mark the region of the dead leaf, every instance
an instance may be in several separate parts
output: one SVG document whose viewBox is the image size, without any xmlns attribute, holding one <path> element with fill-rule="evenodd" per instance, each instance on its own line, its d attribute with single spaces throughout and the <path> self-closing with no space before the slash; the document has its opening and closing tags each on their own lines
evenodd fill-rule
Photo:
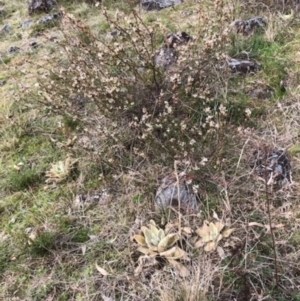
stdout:
<svg viewBox="0 0 300 301">
<path fill-rule="evenodd" d="M 156 268 L 154 267 L 158 266 L 158 262 L 155 258 L 150 256 L 144 255 L 139 257 L 138 262 L 139 263 L 137 267 L 134 272 L 135 276 L 139 276 L 141 272 L 147 268 L 147 269 Z"/>
<path fill-rule="evenodd" d="M 225 252 L 223 248 L 219 246 L 217 248 L 217 252 L 221 259 L 223 259 L 227 256 L 225 256 Z"/>
<path fill-rule="evenodd" d="M 189 259 L 187 253 L 183 250 L 177 246 L 174 246 L 174 247 L 164 252 L 161 252 L 160 255 L 168 259 L 175 259 L 173 260 L 180 259 L 189 261 Z"/>
<path fill-rule="evenodd" d="M 208 240 L 217 240 L 218 236 L 220 232 L 215 224 L 211 222 L 209 225 L 210 235 L 209 234 L 210 239 Z"/>
<path fill-rule="evenodd" d="M 165 227 L 165 234 L 167 234 L 172 231 L 177 229 L 178 225 L 177 225 L 173 223 L 168 223 Z"/>
<path fill-rule="evenodd" d="M 189 227 L 183 227 L 182 230 L 183 232 L 189 235 L 191 235 L 193 232 L 191 228 Z"/>
<path fill-rule="evenodd" d="M 222 233 L 223 237 L 227 238 L 232 234 L 235 229 L 233 228 L 229 229 L 228 229 L 223 232 Z"/>
<path fill-rule="evenodd" d="M 163 238 L 161 240 L 158 245 L 158 252 L 161 252 L 168 248 L 172 247 L 178 240 L 179 239 L 178 235 L 173 233 L 174 234 L 169 234 Z"/>
<path fill-rule="evenodd" d="M 218 221 L 214 223 L 219 232 L 220 233 L 224 227 L 224 224 L 222 222 Z"/>
<path fill-rule="evenodd" d="M 196 232 L 202 239 L 202 241 L 207 242 L 211 240 L 210 235 L 210 231 L 209 227 L 205 225 L 201 228 L 197 229 Z"/>
<path fill-rule="evenodd" d="M 190 275 L 190 273 L 188 269 L 182 264 L 177 261 L 172 259 L 168 259 L 169 263 L 173 266 L 176 272 L 178 272 L 178 274 L 179 276 L 184 278 Z"/>
<path fill-rule="evenodd" d="M 158 255 L 157 252 L 157 247 L 153 247 L 156 249 L 153 250 L 152 248 L 142 247 L 138 247 L 137 250 L 142 253 L 146 255 L 152 255 L 150 256 L 155 255 L 153 256 Z"/>
<path fill-rule="evenodd" d="M 194 246 L 196 247 L 194 248 L 199 248 L 203 247 L 206 243 L 207 242 L 204 242 L 201 238 L 200 240 L 196 242 Z"/>
<path fill-rule="evenodd" d="M 205 220 L 203 226 L 197 229 L 196 232 L 201 238 L 208 236 L 210 232 L 209 225 L 208 221 Z"/>
<path fill-rule="evenodd" d="M 208 242 L 204 247 L 204 251 L 209 252 L 215 250 L 215 249 L 217 245 L 215 241 L 210 241 L 212 242 Z"/>
<path fill-rule="evenodd" d="M 105 276 L 109 276 L 110 275 L 106 270 L 101 267 L 96 263 L 96 265 L 95 263 L 96 268 L 101 275 Z"/>
<path fill-rule="evenodd" d="M 138 244 L 142 246 L 146 246 L 146 242 L 144 236 L 140 235 L 134 235 L 134 238 Z"/>
</svg>

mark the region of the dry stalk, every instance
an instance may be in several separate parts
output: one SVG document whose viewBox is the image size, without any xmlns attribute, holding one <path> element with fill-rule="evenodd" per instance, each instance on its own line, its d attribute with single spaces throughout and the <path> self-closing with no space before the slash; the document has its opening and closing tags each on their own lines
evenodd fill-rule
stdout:
<svg viewBox="0 0 300 301">
<path fill-rule="evenodd" d="M 264 173 L 265 183 L 265 193 L 267 204 L 267 211 L 269 223 L 270 231 L 272 239 L 273 248 L 274 254 L 274 262 L 275 268 L 274 266 L 275 277 L 275 281 L 276 287 L 278 284 L 278 271 L 277 256 L 275 240 L 274 232 L 272 226 L 272 219 L 270 209 L 270 198 L 268 184 L 268 172 L 266 168 L 265 169 Z M 269 155 L 269 151 L 266 150 L 265 152 L 266 154 L 266 162 Z M 267 161 L 265 165 L 266 167 L 267 165 Z"/>
<path fill-rule="evenodd" d="M 177 195 L 178 201 L 178 210 L 179 218 L 178 225 L 179 235 L 181 238 L 181 208 L 180 191 L 180 186 L 178 172 L 177 166 L 177 162 L 175 159 L 174 164 L 174 168 L 176 179 L 177 188 L 177 192 L 178 196 Z"/>
</svg>

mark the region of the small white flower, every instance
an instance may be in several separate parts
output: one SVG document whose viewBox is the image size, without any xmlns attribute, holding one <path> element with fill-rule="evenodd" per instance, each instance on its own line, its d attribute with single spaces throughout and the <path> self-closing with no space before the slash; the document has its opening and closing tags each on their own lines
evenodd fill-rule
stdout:
<svg viewBox="0 0 300 301">
<path fill-rule="evenodd" d="M 198 193 L 199 185 L 193 185 L 192 188 L 194 193 L 197 194 Z"/>
<path fill-rule="evenodd" d="M 219 108 L 220 114 L 224 116 L 226 116 L 227 112 L 227 109 L 226 108 L 222 103 Z"/>
<path fill-rule="evenodd" d="M 209 160 L 205 157 L 204 156 L 201 160 L 200 165 L 205 166 L 207 161 Z"/>
<path fill-rule="evenodd" d="M 193 145 L 197 142 L 193 139 L 191 139 L 189 143 L 191 145 Z"/>
<path fill-rule="evenodd" d="M 245 111 L 246 114 L 248 118 L 251 116 L 251 111 L 248 107 Z"/>
</svg>

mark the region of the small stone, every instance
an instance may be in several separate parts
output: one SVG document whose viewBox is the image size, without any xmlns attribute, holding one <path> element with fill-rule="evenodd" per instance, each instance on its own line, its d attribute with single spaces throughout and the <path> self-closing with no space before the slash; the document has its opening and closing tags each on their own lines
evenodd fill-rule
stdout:
<svg viewBox="0 0 300 301">
<path fill-rule="evenodd" d="M 254 151 L 253 155 L 251 159 L 250 167 L 253 168 L 256 174 L 264 179 L 267 175 L 267 183 L 269 184 L 273 183 L 278 184 L 285 180 L 291 183 L 291 178 L 290 171 L 291 169 L 289 161 L 285 151 L 281 150 L 273 150 L 269 151 L 260 149 L 255 151 Z"/>
<path fill-rule="evenodd" d="M 111 36 L 116 36 L 120 35 L 120 31 L 116 29 L 114 29 L 114 30 L 110 32 Z"/>
<path fill-rule="evenodd" d="M 160 10 L 168 7 L 172 7 L 180 4 L 184 2 L 184 0 L 141 0 L 141 6 L 144 10 L 148 11 L 155 10 Z"/>
<path fill-rule="evenodd" d="M 165 41 L 165 45 L 170 48 L 173 48 L 179 45 L 182 45 L 188 43 L 191 39 L 191 37 L 185 32 L 179 32 L 175 34 L 172 33 L 168 34 Z"/>
<path fill-rule="evenodd" d="M 85 194 L 79 194 L 75 197 L 74 202 L 76 207 L 82 208 L 83 206 L 87 206 L 95 204 L 102 204 L 106 203 L 110 197 L 106 190 L 102 190 L 104 191 L 98 192 L 97 191 Z"/>
<path fill-rule="evenodd" d="M 261 66 L 255 61 L 248 60 L 236 59 L 231 58 L 227 60 L 228 65 L 231 70 L 236 73 L 247 74 L 257 72 Z"/>
<path fill-rule="evenodd" d="M 15 46 L 12 46 L 8 48 L 7 52 L 10 54 L 15 53 L 20 51 L 20 48 L 19 48 Z"/>
<path fill-rule="evenodd" d="M 0 87 L 4 86 L 7 82 L 6 80 L 1 80 L 0 83 Z"/>
<path fill-rule="evenodd" d="M 29 45 L 30 47 L 34 49 L 38 47 L 39 46 L 37 42 L 33 41 L 34 42 L 30 42 Z"/>
<path fill-rule="evenodd" d="M 244 35 L 248 35 L 252 33 L 258 28 L 262 28 L 266 26 L 267 24 L 267 22 L 261 17 L 255 17 L 244 21 L 240 20 L 236 20 L 230 24 L 230 28 L 234 29 L 237 33 L 241 33 Z"/>
<path fill-rule="evenodd" d="M 48 14 L 44 16 L 37 21 L 38 24 L 44 24 L 52 21 L 55 20 L 59 19 L 61 16 L 61 14 L 59 13 L 56 13 L 52 14 Z"/>
<path fill-rule="evenodd" d="M 5 24 L 0 31 L 0 35 L 1 34 L 9 33 L 12 29 L 10 25 L 6 24 Z"/>
<path fill-rule="evenodd" d="M 19 27 L 23 28 L 27 28 L 31 26 L 33 22 L 32 20 L 29 20 L 21 22 Z"/>
<path fill-rule="evenodd" d="M 281 92 L 286 92 L 286 85 L 284 80 L 281 80 L 280 83 L 280 88 Z"/>
</svg>

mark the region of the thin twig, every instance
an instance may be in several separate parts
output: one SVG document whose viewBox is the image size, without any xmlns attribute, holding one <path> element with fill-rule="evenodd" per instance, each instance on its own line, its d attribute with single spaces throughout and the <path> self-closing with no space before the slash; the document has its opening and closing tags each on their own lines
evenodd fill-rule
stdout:
<svg viewBox="0 0 300 301">
<path fill-rule="evenodd" d="M 274 232 L 272 226 L 272 221 L 270 209 L 270 200 L 269 193 L 267 176 L 268 172 L 266 168 L 265 169 L 264 173 L 265 181 L 265 192 L 267 204 L 267 210 L 269 222 L 270 231 L 272 239 L 273 248 L 274 254 L 275 275 L 275 284 L 278 285 L 278 271 L 277 256 L 275 240 Z M 267 150 L 266 153 L 266 160 L 265 158 L 266 162 L 269 155 L 269 153 Z M 266 167 L 267 165 L 267 161 L 265 165 Z"/>
<path fill-rule="evenodd" d="M 178 207 L 179 217 L 179 226 L 178 224 L 179 235 L 181 238 L 181 207 L 180 190 L 180 186 L 178 172 L 177 166 L 177 162 L 175 159 L 174 163 L 174 167 L 176 179 L 177 185 L 177 192 L 178 196 L 177 194 L 179 209 Z"/>
</svg>

